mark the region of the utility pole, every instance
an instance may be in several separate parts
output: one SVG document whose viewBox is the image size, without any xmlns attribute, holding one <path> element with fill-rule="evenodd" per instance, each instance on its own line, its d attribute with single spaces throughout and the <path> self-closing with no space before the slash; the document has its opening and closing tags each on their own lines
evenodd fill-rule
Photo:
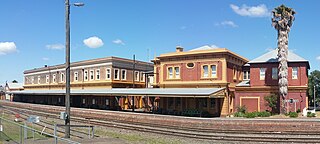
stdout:
<svg viewBox="0 0 320 144">
<path fill-rule="evenodd" d="M 136 65 L 135 59 L 135 55 L 133 55 L 133 90 L 135 87 L 135 63 Z M 133 113 L 135 111 L 135 107 L 134 96 L 132 96 L 133 100 L 132 101 L 132 105 L 133 105 L 132 109 Z"/>
<path fill-rule="evenodd" d="M 314 96 L 313 94 L 314 100 L 314 108 L 316 111 L 316 103 L 315 98 L 316 92 L 315 83 L 314 85 Z"/>
<path fill-rule="evenodd" d="M 70 18 L 69 20 L 70 13 L 70 9 L 69 0 L 65 0 L 65 14 L 66 32 L 66 61 L 65 65 L 66 73 L 66 89 L 65 102 L 66 110 L 65 127 L 65 138 L 70 138 Z"/>
</svg>

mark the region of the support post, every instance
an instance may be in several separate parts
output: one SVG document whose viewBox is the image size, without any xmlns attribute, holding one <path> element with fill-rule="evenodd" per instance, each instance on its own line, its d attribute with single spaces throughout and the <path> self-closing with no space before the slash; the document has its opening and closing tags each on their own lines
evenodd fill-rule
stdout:
<svg viewBox="0 0 320 144">
<path fill-rule="evenodd" d="M 57 144 L 57 124 L 54 124 L 54 134 L 55 144 Z"/>
<path fill-rule="evenodd" d="M 133 88 L 135 88 L 135 62 L 136 64 L 135 59 L 135 55 L 133 55 Z M 135 100 L 133 95 L 132 97 L 132 110 L 134 113 L 135 109 Z"/>
<path fill-rule="evenodd" d="M 69 19 L 70 13 L 70 9 L 69 0 L 65 0 L 65 6 L 66 14 L 65 12 L 66 34 L 66 61 L 65 65 L 66 73 L 66 92 L 65 99 L 66 113 L 67 115 L 65 121 L 65 138 L 70 138 L 70 23 Z"/>
</svg>

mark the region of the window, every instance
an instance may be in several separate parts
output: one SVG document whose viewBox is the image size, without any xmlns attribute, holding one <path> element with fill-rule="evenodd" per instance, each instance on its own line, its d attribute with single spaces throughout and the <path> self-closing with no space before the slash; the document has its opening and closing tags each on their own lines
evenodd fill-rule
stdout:
<svg viewBox="0 0 320 144">
<path fill-rule="evenodd" d="M 217 77 L 216 65 L 211 65 L 211 77 Z"/>
<path fill-rule="evenodd" d="M 56 74 L 53 74 L 53 78 L 52 79 L 53 83 L 56 83 Z"/>
<path fill-rule="evenodd" d="M 126 80 L 126 71 L 127 70 L 123 69 L 121 71 L 121 78 L 122 80 Z"/>
<path fill-rule="evenodd" d="M 135 71 L 135 81 L 139 81 L 139 72 L 137 71 Z"/>
<path fill-rule="evenodd" d="M 100 80 L 100 69 L 97 69 L 96 72 L 96 80 Z"/>
<path fill-rule="evenodd" d="M 233 68 L 233 79 L 236 80 L 237 78 L 237 70 L 235 66 Z"/>
<path fill-rule="evenodd" d="M 145 74 L 142 72 L 141 71 L 140 81 L 144 82 L 145 80 Z"/>
<path fill-rule="evenodd" d="M 38 84 L 40 84 L 40 76 L 38 76 Z"/>
<path fill-rule="evenodd" d="M 94 80 L 94 70 L 90 70 L 90 80 Z"/>
<path fill-rule="evenodd" d="M 95 99 L 92 99 L 92 104 L 94 105 L 96 103 Z"/>
<path fill-rule="evenodd" d="M 193 68 L 194 67 L 194 63 L 187 63 L 187 68 Z"/>
<path fill-rule="evenodd" d="M 174 68 L 170 67 L 168 69 L 168 78 L 171 79 L 173 78 L 173 69 Z"/>
<path fill-rule="evenodd" d="M 292 79 L 297 79 L 298 77 L 298 67 L 293 67 L 292 70 Z"/>
<path fill-rule="evenodd" d="M 110 80 L 111 76 L 111 70 L 112 69 L 108 68 L 106 70 L 106 79 L 109 80 Z"/>
<path fill-rule="evenodd" d="M 245 71 L 244 70 L 243 75 L 244 80 L 250 80 L 250 71 Z"/>
<path fill-rule="evenodd" d="M 64 82 L 64 73 L 61 73 L 60 82 Z"/>
<path fill-rule="evenodd" d="M 84 80 L 88 81 L 88 71 L 86 71 L 88 70 L 84 71 Z"/>
<path fill-rule="evenodd" d="M 49 75 L 46 75 L 46 83 L 49 83 Z"/>
<path fill-rule="evenodd" d="M 209 72 L 208 65 L 205 65 L 202 67 L 203 71 L 203 78 L 208 78 L 209 76 Z"/>
<path fill-rule="evenodd" d="M 175 78 L 180 78 L 180 71 L 179 67 L 174 67 L 175 71 Z"/>
<path fill-rule="evenodd" d="M 272 79 L 278 79 L 278 68 L 274 67 L 272 69 Z"/>
<path fill-rule="evenodd" d="M 260 68 L 260 80 L 264 80 L 265 78 L 265 74 L 266 68 Z"/>
<path fill-rule="evenodd" d="M 215 108 L 216 102 L 215 104 L 215 100 L 216 99 L 212 98 L 210 100 L 210 107 L 211 109 Z"/>
<path fill-rule="evenodd" d="M 78 81 L 78 72 L 74 72 L 74 81 Z"/>
<path fill-rule="evenodd" d="M 32 75 L 31 79 L 31 83 L 34 84 L 34 77 Z"/>
<path fill-rule="evenodd" d="M 106 106 L 109 106 L 109 99 L 107 98 L 105 102 L 106 102 Z"/>
<path fill-rule="evenodd" d="M 114 78 L 115 80 L 119 80 L 119 69 L 114 69 Z"/>
<path fill-rule="evenodd" d="M 85 104 L 86 104 L 86 99 L 82 99 L 82 103 Z"/>
</svg>

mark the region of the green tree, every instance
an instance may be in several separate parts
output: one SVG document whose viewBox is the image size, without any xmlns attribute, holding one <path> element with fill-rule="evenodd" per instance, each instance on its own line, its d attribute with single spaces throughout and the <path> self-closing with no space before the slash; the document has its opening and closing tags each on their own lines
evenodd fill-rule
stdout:
<svg viewBox="0 0 320 144">
<path fill-rule="evenodd" d="M 285 99 L 288 93 L 288 66 L 287 62 L 288 52 L 288 38 L 290 30 L 291 27 L 295 18 L 294 17 L 295 11 L 291 8 L 288 7 L 284 5 L 282 5 L 277 7 L 272 11 L 273 15 L 272 20 L 272 26 L 277 30 L 278 34 L 278 63 L 279 61 L 278 71 L 279 83 L 278 81 L 279 87 L 279 93 L 280 97 L 282 97 L 281 107 L 281 111 L 279 111 L 283 114 L 286 113 Z"/>
<path fill-rule="evenodd" d="M 308 77 L 308 93 L 309 105 L 313 105 L 314 92 L 314 86 L 317 86 L 315 87 L 316 89 L 316 99 L 319 99 L 320 97 L 319 98 L 320 90 L 320 72 L 319 70 L 316 70 L 312 71 Z"/>
<path fill-rule="evenodd" d="M 272 93 L 272 94 L 269 95 L 264 97 L 264 100 L 267 102 L 266 105 L 267 106 L 271 108 L 271 113 L 274 114 L 278 112 L 277 106 L 278 104 L 278 98 L 279 98 L 277 94 Z"/>
</svg>

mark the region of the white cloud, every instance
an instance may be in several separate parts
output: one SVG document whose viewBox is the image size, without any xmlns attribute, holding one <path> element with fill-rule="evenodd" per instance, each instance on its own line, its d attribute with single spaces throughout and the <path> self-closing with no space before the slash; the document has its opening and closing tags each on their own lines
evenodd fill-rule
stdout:
<svg viewBox="0 0 320 144">
<path fill-rule="evenodd" d="M 49 58 L 45 57 L 42 58 L 43 61 L 46 61 L 51 60 Z"/>
<path fill-rule="evenodd" d="M 228 21 L 224 21 L 219 23 L 214 24 L 217 26 L 229 26 L 235 28 L 239 26 L 237 25 L 232 21 L 226 20 Z"/>
<path fill-rule="evenodd" d="M 125 44 L 122 40 L 118 39 L 111 41 L 115 44 L 125 45 Z"/>
<path fill-rule="evenodd" d="M 230 5 L 230 6 L 233 11 L 238 14 L 242 16 L 257 17 L 266 17 L 271 16 L 271 11 L 270 13 L 266 6 L 267 5 L 261 4 L 257 6 L 250 6 L 252 7 L 245 5 L 243 5 L 240 7 L 233 4 Z"/>
<path fill-rule="evenodd" d="M 5 55 L 9 53 L 17 52 L 17 50 L 16 46 L 14 42 L 0 42 L 0 55 Z"/>
<path fill-rule="evenodd" d="M 320 60 L 320 56 L 319 56 L 315 58 L 318 60 Z"/>
<path fill-rule="evenodd" d="M 48 49 L 55 50 L 60 50 L 65 48 L 66 47 L 62 44 L 48 44 L 50 45 L 46 45 L 47 50 Z"/>
<path fill-rule="evenodd" d="M 99 38 L 97 36 L 93 36 L 89 38 L 83 40 L 83 43 L 90 48 L 98 48 L 104 45 L 103 41 Z"/>
</svg>

